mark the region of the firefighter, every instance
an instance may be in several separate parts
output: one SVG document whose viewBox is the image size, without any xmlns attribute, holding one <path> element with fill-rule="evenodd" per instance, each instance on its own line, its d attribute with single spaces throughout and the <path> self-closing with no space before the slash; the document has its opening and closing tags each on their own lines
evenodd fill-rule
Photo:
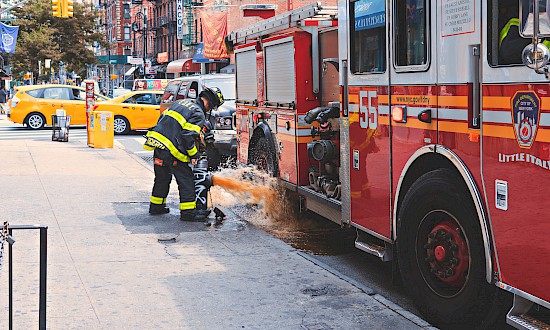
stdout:
<svg viewBox="0 0 550 330">
<path fill-rule="evenodd" d="M 160 117 L 156 126 L 147 133 L 147 140 L 144 145 L 144 149 L 154 150 L 154 167 L 155 177 L 149 209 L 149 214 L 164 214 L 169 212 L 166 201 L 173 173 L 177 181 L 180 199 L 180 220 L 191 221 L 195 220 L 196 209 L 194 177 L 190 163 L 196 164 L 200 155 L 195 142 L 199 139 L 205 120 L 205 114 L 223 103 L 223 95 L 217 87 L 207 88 L 205 87 L 197 100 L 191 99 L 177 100 Z"/>
</svg>

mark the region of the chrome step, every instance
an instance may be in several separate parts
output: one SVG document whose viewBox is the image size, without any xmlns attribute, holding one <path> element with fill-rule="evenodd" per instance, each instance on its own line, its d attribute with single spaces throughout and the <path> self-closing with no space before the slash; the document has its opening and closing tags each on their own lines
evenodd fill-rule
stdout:
<svg viewBox="0 0 550 330">
<path fill-rule="evenodd" d="M 364 242 L 356 240 L 355 243 L 355 247 L 363 251 L 373 255 L 377 256 L 383 261 L 391 261 L 392 259 L 391 250 L 390 250 L 385 247 L 376 244 Z"/>
<path fill-rule="evenodd" d="M 514 295 L 514 301 L 513 306 L 507 315 L 507 324 L 508 324 L 518 329 L 531 330 L 550 330 L 550 324 L 548 324 L 544 321 L 536 318 L 528 314 L 528 313 L 534 304 L 532 301 L 528 300 L 517 295 Z"/>
</svg>

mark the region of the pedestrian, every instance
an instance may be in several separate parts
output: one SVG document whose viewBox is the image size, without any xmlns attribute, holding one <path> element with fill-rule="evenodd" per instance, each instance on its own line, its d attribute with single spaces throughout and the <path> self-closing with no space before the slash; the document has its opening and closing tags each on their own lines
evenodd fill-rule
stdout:
<svg viewBox="0 0 550 330">
<path fill-rule="evenodd" d="M 0 113 L 2 114 L 6 114 L 6 110 L 7 106 L 6 103 L 8 99 L 8 93 L 7 86 L 4 85 L 0 90 Z"/>
<path fill-rule="evenodd" d="M 106 87 L 103 87 L 101 91 L 102 95 L 107 96 L 107 91 Z"/>
<path fill-rule="evenodd" d="M 196 143 L 199 138 L 205 122 L 205 114 L 224 103 L 222 92 L 216 87 L 209 88 L 205 87 L 197 99 L 185 99 L 174 102 L 160 117 L 156 125 L 147 133 L 144 148 L 148 150 L 154 150 L 154 170 L 155 176 L 149 210 L 149 214 L 164 214 L 169 212 L 166 202 L 173 174 L 178 185 L 180 201 L 180 220 L 187 221 L 195 221 L 196 213 L 196 208 L 194 176 L 190 163 L 195 165 L 200 155 L 197 148 Z"/>
</svg>

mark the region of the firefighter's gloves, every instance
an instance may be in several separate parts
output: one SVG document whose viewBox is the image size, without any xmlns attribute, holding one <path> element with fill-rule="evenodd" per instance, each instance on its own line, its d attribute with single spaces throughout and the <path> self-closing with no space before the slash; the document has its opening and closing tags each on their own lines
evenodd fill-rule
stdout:
<svg viewBox="0 0 550 330">
<path fill-rule="evenodd" d="M 202 130 L 203 132 L 203 139 L 205 143 L 205 144 L 209 144 L 213 143 L 215 139 L 214 137 L 213 128 L 211 122 L 207 121 L 206 120 Z"/>
<path fill-rule="evenodd" d="M 204 139 L 205 143 L 208 144 L 214 143 L 215 139 L 214 137 L 214 133 L 212 132 L 207 132 L 206 134 L 205 132 Z"/>
</svg>

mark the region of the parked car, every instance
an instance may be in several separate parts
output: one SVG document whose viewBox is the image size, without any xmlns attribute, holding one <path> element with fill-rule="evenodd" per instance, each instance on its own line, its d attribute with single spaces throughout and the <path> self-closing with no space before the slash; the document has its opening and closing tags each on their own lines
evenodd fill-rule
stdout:
<svg viewBox="0 0 550 330">
<path fill-rule="evenodd" d="M 224 104 L 212 112 L 208 119 L 213 127 L 214 139 L 214 143 L 207 147 L 209 166 L 213 168 L 217 167 L 221 161 L 230 158 L 235 159 L 237 150 L 235 119 L 235 74 L 206 74 L 204 75 L 196 75 L 177 78 L 170 81 L 167 86 L 162 97 L 160 108 L 161 112 L 168 108 L 176 100 L 187 98 L 197 98 L 202 91 L 203 86 L 220 88 L 224 96 L 225 101 Z"/>
<path fill-rule="evenodd" d="M 46 125 L 52 125 L 52 120 L 51 115 L 56 113 L 57 108 L 65 110 L 67 116 L 71 116 L 71 125 L 86 125 L 86 119 L 85 99 L 81 98 L 81 92 L 84 96 L 84 88 L 75 86 L 50 84 L 48 85 L 38 85 L 20 86 L 16 87 L 16 93 L 8 103 L 9 107 L 8 118 L 12 122 L 26 125 L 29 129 L 41 129 Z M 108 100 L 108 98 L 94 92 L 96 102 Z"/>
<path fill-rule="evenodd" d="M 93 109 L 97 111 L 108 111 L 113 112 L 114 118 L 114 130 L 115 134 L 126 134 L 133 130 L 147 129 L 156 125 L 158 119 L 160 114 L 160 101 L 164 91 L 154 91 L 145 90 L 130 92 L 107 101 L 99 103 Z"/>
</svg>

